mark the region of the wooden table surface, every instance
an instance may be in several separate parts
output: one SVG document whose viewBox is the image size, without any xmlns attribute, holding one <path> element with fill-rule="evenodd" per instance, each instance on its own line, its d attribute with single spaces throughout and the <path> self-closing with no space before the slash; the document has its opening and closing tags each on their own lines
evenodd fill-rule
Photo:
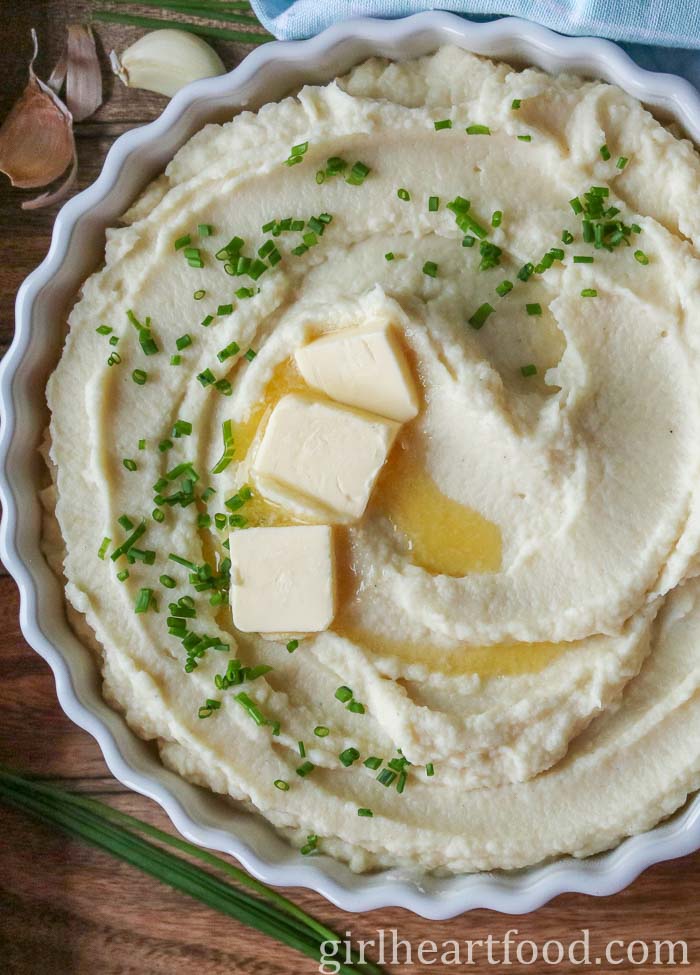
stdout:
<svg viewBox="0 0 700 975">
<path fill-rule="evenodd" d="M 70 840 L 16 812 L 0 807 L 0 971 L 20 975 L 95 975 L 157 973 L 180 975 L 303 973 L 318 970 L 312 962 L 225 917 L 220 916 L 101 853 Z M 625 892 L 606 899 L 564 895 L 532 915 L 510 918 L 487 911 L 476 911 L 449 922 L 428 922 L 401 910 L 380 910 L 360 916 L 344 914 L 313 893 L 293 890 L 290 897 L 335 928 L 369 940 L 393 928 L 413 946 L 414 964 L 397 966 L 392 971 L 453 971 L 452 966 L 421 964 L 414 955 L 420 940 L 500 939 L 512 927 L 541 947 L 549 938 L 569 942 L 589 928 L 593 957 L 611 940 L 686 940 L 690 972 L 700 972 L 700 854 L 650 869 Z M 95 741 L 66 718 L 58 707 L 52 676 L 46 664 L 24 642 L 18 626 L 18 595 L 13 581 L 0 566 L 0 760 L 19 769 L 47 775 L 71 788 L 104 798 L 123 809 L 167 828 L 169 823 L 155 803 L 126 790 L 110 776 Z M 42 48 L 38 68 L 45 78 L 60 53 L 64 23 L 82 19 L 86 6 L 72 1 L 3 2 L 4 14 L 12 7 L 12 18 L 0 17 L 0 47 L 4 55 L 4 84 L 0 92 L 0 119 L 20 91 L 25 77 L 30 25 L 38 29 Z M 93 118 L 77 126 L 81 188 L 92 182 L 113 139 L 124 130 L 155 117 L 166 100 L 143 92 L 125 90 L 110 79 L 103 53 L 138 35 L 132 28 L 98 26 L 104 68 L 106 103 Z M 0 266 L 0 354 L 12 336 L 14 294 L 25 275 L 41 260 L 47 250 L 54 211 L 21 212 L 19 202 L 26 194 L 14 190 L 0 176 L 0 219 L 2 223 Z M 648 964 L 590 965 L 520 965 L 515 958 L 508 971 L 658 971 L 652 947 Z M 219 48 L 227 66 L 233 67 L 248 49 L 226 43 Z M 485 950 L 476 952 L 471 971 L 503 970 L 490 962 Z M 642 947 L 635 947 L 633 957 L 642 958 Z"/>
</svg>

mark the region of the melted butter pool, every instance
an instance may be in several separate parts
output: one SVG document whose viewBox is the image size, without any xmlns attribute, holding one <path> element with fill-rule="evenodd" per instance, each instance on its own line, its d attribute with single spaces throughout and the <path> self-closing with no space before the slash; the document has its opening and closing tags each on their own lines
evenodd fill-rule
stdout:
<svg viewBox="0 0 700 975">
<path fill-rule="evenodd" d="M 461 504 L 445 495 L 416 459 L 416 455 L 409 445 L 400 443 L 395 446 L 379 481 L 373 502 L 373 509 L 385 515 L 396 529 L 409 540 L 411 561 L 433 574 L 462 577 L 470 573 L 496 572 L 501 568 L 502 548 L 501 532 L 497 525 L 481 516 L 477 511 Z"/>
</svg>

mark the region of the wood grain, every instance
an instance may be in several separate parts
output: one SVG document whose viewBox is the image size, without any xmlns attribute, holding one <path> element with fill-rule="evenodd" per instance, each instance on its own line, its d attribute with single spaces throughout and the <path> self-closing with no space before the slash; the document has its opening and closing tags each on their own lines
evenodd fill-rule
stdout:
<svg viewBox="0 0 700 975">
<path fill-rule="evenodd" d="M 294 975 L 317 970 L 315 964 L 226 918 L 221 917 L 101 853 L 66 838 L 16 812 L 0 807 L 0 971 L 13 975 L 141 975 L 146 972 L 156 975 L 234 975 Z M 382 910 L 358 916 L 344 914 L 313 893 L 291 890 L 292 899 L 337 929 L 368 940 L 393 928 L 415 948 L 420 940 L 501 938 L 508 929 L 518 929 L 521 938 L 543 944 L 547 939 L 573 940 L 588 927 L 594 957 L 610 939 L 686 939 L 690 962 L 685 971 L 700 972 L 700 926 L 696 907 L 700 899 L 700 855 L 652 868 L 628 890 L 607 900 L 565 895 L 533 914 L 512 919 L 480 910 L 449 922 L 431 923 L 400 910 Z M 71 788 L 93 794 L 167 829 L 167 820 L 155 804 L 126 790 L 110 776 L 93 739 L 68 721 L 57 705 L 52 676 L 47 666 L 24 642 L 18 626 L 18 596 L 13 582 L 2 569 L 0 576 L 0 761 L 53 778 Z M 0 212 L 3 230 L 0 269 L 0 352 L 11 340 L 13 295 L 26 273 L 40 261 L 48 248 L 53 211 L 21 212 L 22 193 L 10 190 L 5 179 L 0 185 Z M 25 77 L 30 25 L 38 28 L 43 47 L 38 68 L 46 74 L 60 52 L 63 25 L 83 17 L 85 4 L 53 1 L 14 4 L 12 18 L 0 19 L 5 84 L 0 93 L 0 118 L 21 89 Z M 166 100 L 141 92 L 127 92 L 112 83 L 105 72 L 109 100 L 93 119 L 77 127 L 81 187 L 95 179 L 112 138 L 125 129 L 155 117 Z M 565 973 L 588 971 L 660 971 L 655 965 L 578 966 L 565 962 L 552 970 Z M 476 953 L 471 971 L 545 971 L 553 966 L 491 966 L 485 953 Z M 137 34 L 127 28 L 98 28 L 103 53 Z M 404 972 L 459 970 L 450 966 L 423 965 L 416 962 L 391 969 Z M 218 47 L 227 65 L 233 66 L 246 48 L 226 44 Z"/>
</svg>

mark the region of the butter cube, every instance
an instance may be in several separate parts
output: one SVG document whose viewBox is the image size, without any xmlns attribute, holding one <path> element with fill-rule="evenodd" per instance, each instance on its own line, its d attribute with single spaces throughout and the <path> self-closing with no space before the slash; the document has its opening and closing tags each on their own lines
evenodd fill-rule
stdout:
<svg viewBox="0 0 700 975">
<path fill-rule="evenodd" d="M 243 632 L 286 633 L 318 632 L 327 629 L 335 614 L 335 563 L 331 528 L 325 525 L 283 527 L 259 527 L 232 532 L 229 539 L 231 566 L 230 601 L 234 625 Z"/>
<path fill-rule="evenodd" d="M 395 329 L 389 324 L 340 330 L 326 335 L 297 350 L 295 354 L 296 363 L 305 381 L 335 400 L 403 423 L 415 417 L 419 410 L 419 397 L 407 358 Z"/>
<path fill-rule="evenodd" d="M 289 394 L 278 402 L 270 417 L 252 466 L 253 476 L 261 493 L 300 518 L 334 523 L 354 521 L 362 516 L 380 470 L 385 461 L 399 428 L 398 423 L 303 394 Z"/>
</svg>

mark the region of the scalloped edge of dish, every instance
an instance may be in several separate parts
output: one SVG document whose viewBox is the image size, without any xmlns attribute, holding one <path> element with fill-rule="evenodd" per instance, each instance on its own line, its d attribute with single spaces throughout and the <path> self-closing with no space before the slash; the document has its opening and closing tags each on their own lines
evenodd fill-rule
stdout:
<svg viewBox="0 0 700 975">
<path fill-rule="evenodd" d="M 451 42 L 475 53 L 521 64 L 530 63 L 552 72 L 564 70 L 613 82 L 665 117 L 677 120 L 696 144 L 700 145 L 700 98 L 689 81 L 639 68 L 615 43 L 598 39 L 564 37 L 533 23 L 510 17 L 480 25 L 452 14 L 427 12 L 399 20 L 360 19 L 345 21 L 306 41 L 269 43 L 257 49 L 229 74 L 197 82 L 178 93 L 156 121 L 123 134 L 111 147 L 97 181 L 66 204 L 57 216 L 47 257 L 23 283 L 17 295 L 15 336 L 0 366 L 0 502 L 4 511 L 0 528 L 0 556 L 20 589 L 20 625 L 27 641 L 52 667 L 60 706 L 69 717 L 97 740 L 111 773 L 126 786 L 159 802 L 178 831 L 196 844 L 232 855 L 255 877 L 271 885 L 311 888 L 345 911 L 358 912 L 397 905 L 429 919 L 447 919 L 470 909 L 485 908 L 512 914 L 530 912 L 565 891 L 604 896 L 620 891 L 650 865 L 700 849 L 700 795 L 696 795 L 672 818 L 648 832 L 626 839 L 613 850 L 581 861 L 568 857 L 513 873 L 485 873 L 439 877 L 395 869 L 368 875 L 353 874 L 345 865 L 324 856 L 308 861 L 280 839 L 266 822 L 185 781 L 162 766 L 152 752 L 103 701 L 93 658 L 67 627 L 61 587 L 41 556 L 36 450 L 23 448 L 22 430 L 37 425 L 46 408 L 35 397 L 37 375 L 48 371 L 47 352 L 39 343 L 38 332 L 57 318 L 57 300 L 67 306 L 104 240 L 104 230 L 194 131 L 217 113 L 255 106 L 271 99 L 260 95 L 271 85 L 279 97 L 304 81 L 317 82 L 331 78 L 371 55 L 407 60 Z"/>
</svg>

